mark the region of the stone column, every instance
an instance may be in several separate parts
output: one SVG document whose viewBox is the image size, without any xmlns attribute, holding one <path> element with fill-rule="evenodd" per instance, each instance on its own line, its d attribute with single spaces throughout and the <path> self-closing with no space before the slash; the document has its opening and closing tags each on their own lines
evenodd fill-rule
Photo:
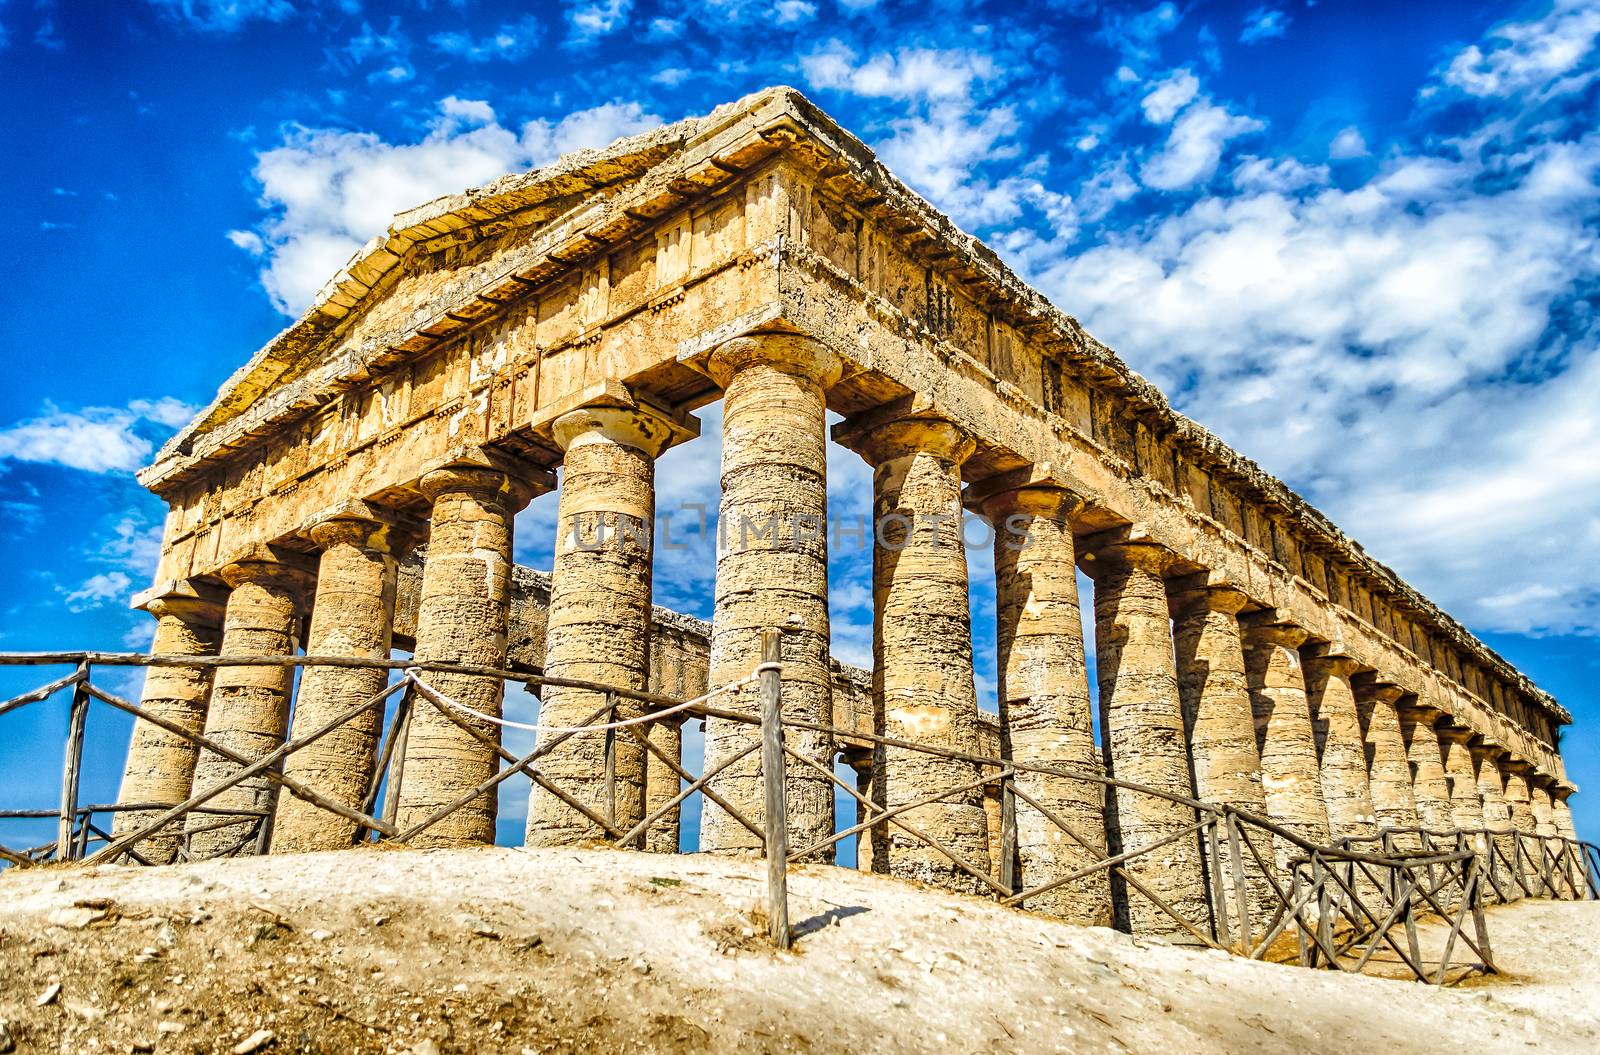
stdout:
<svg viewBox="0 0 1600 1055">
<path fill-rule="evenodd" d="M 1061 487 L 1041 485 L 1002 490 L 981 499 L 981 510 L 995 528 L 998 693 L 1002 739 L 1014 763 L 1068 767 L 1087 773 L 1100 773 L 1102 764 L 1095 739 L 1077 587 L 1074 541 L 1068 515 L 1082 503 Z M 1015 809 L 1021 890 L 1036 886 L 1086 867 L 1105 856 L 1105 785 L 1092 780 L 1023 771 L 1014 778 L 1015 786 L 1060 817 L 1090 846 L 1084 846 L 1019 798 Z M 1108 873 L 1101 871 L 1029 899 L 1023 906 L 1085 925 L 1109 926 L 1113 918 Z"/>
<path fill-rule="evenodd" d="M 436 662 L 503 668 L 506 656 L 514 513 L 526 503 L 528 493 L 504 471 L 482 465 L 458 464 L 431 471 L 420 480 L 420 489 L 433 506 L 418 606 L 415 658 L 419 663 Z M 402 833 L 495 774 L 500 763 L 495 753 L 418 694 L 410 725 L 396 823 Z M 474 799 L 412 839 L 412 846 L 443 846 L 494 843 L 498 796 L 492 791 Z M 439 693 L 479 712 L 499 717 L 504 685 L 497 677 L 425 672 L 423 679 Z M 498 744 L 500 727 L 480 718 L 455 716 Z"/>
<path fill-rule="evenodd" d="M 847 747 L 842 753 L 843 761 L 853 772 L 858 795 L 880 805 L 873 797 L 876 784 L 874 777 L 876 752 L 870 747 Z M 875 861 L 881 863 L 884 859 L 881 850 L 875 854 L 874 841 L 881 846 L 884 834 L 882 829 L 868 829 L 859 832 L 855 838 L 855 869 L 862 872 L 885 871 L 880 867 L 875 867 Z M 854 824 L 863 824 L 867 819 L 867 808 L 857 799 Z"/>
<path fill-rule="evenodd" d="M 1553 802 L 1549 778 L 1535 773 L 1530 782 L 1530 806 L 1534 821 L 1534 834 L 1542 838 L 1550 838 L 1558 835 L 1554 820 Z"/>
<path fill-rule="evenodd" d="M 1367 837 L 1376 833 L 1376 819 L 1362 730 L 1350 678 L 1360 667 L 1351 657 L 1335 655 L 1303 656 L 1305 682 L 1315 728 L 1321 743 L 1320 774 L 1331 839 Z M 1358 843 L 1354 848 L 1371 853 L 1379 849 L 1372 843 Z"/>
<path fill-rule="evenodd" d="M 1563 839 L 1573 841 L 1566 846 L 1565 864 L 1563 871 L 1566 892 L 1575 899 L 1584 898 L 1588 889 L 1586 868 L 1583 848 L 1576 845 L 1577 835 L 1573 819 L 1567 800 L 1573 792 L 1572 786 L 1558 781 L 1550 787 L 1552 823 L 1555 835 Z"/>
<path fill-rule="evenodd" d="M 1478 791 L 1481 797 L 1484 826 L 1488 833 L 1487 839 L 1499 849 L 1491 865 L 1492 871 L 1504 893 L 1512 900 L 1520 896 L 1520 887 L 1511 879 L 1508 862 L 1512 859 L 1512 843 L 1514 830 L 1505 793 L 1504 776 L 1497 760 L 1504 752 L 1500 746 L 1479 737 L 1469 744 L 1476 770 Z"/>
<path fill-rule="evenodd" d="M 1468 744 L 1473 735 L 1472 730 L 1463 726 L 1449 724 L 1448 719 L 1437 724 L 1436 729 L 1443 749 L 1445 774 L 1449 790 L 1452 826 L 1457 829 L 1467 831 L 1479 831 L 1485 827 L 1481 795 L 1477 781 L 1477 768 Z"/>
<path fill-rule="evenodd" d="M 1568 839 L 1577 840 L 1577 835 L 1570 807 L 1567 800 L 1572 793 L 1570 789 L 1557 785 L 1552 793 L 1552 821 L 1557 835 Z"/>
<path fill-rule="evenodd" d="M 150 722 L 135 723 L 118 800 L 120 804 L 148 803 L 170 807 L 184 801 L 191 793 L 198 749 L 195 744 Z M 142 606 L 158 620 L 150 654 L 168 656 L 215 656 L 220 639 L 223 610 L 222 597 L 186 584 L 176 587 L 148 600 Z M 197 735 L 203 732 L 213 676 L 211 667 L 148 667 L 140 707 Z M 132 848 L 137 855 L 150 864 L 169 864 L 175 859 L 183 828 L 174 822 Z M 136 830 L 155 818 L 155 811 L 118 812 L 113 819 L 113 836 L 120 836 Z"/>
<path fill-rule="evenodd" d="M 1417 828 L 1418 822 L 1406 746 L 1401 733 L 1397 704 L 1404 691 L 1397 686 L 1373 681 L 1365 677 L 1358 680 L 1357 702 L 1364 724 L 1373 804 L 1379 830 Z M 1420 841 L 1413 831 L 1392 838 L 1397 849 L 1419 849 Z"/>
<path fill-rule="evenodd" d="M 311 581 L 304 571 L 273 559 L 250 559 L 227 566 L 220 575 L 231 588 L 226 606 L 220 656 L 292 656 L 296 651 L 302 605 Z M 246 758 L 257 759 L 282 745 L 287 728 L 293 670 L 282 666 L 222 666 L 216 669 L 204 735 Z M 190 857 L 197 858 L 233 853 L 254 854 L 262 843 L 248 834 L 256 827 L 252 818 L 224 824 L 221 816 L 195 811 L 186 820 Z M 264 823 L 270 827 L 277 789 L 266 777 L 256 775 L 207 802 L 209 808 L 264 810 L 269 814 Z M 197 793 L 225 780 L 242 768 L 238 764 L 208 750 L 201 750 L 195 769 L 193 787 Z"/>
<path fill-rule="evenodd" d="M 1267 814 L 1250 694 L 1245 671 L 1241 629 L 1237 617 L 1249 599 L 1235 587 L 1222 585 L 1189 588 L 1171 594 L 1179 692 L 1188 740 L 1196 798 L 1229 805 L 1263 816 Z M 1276 902 L 1258 863 L 1246 848 L 1241 850 L 1254 930 L 1264 929 Z M 1237 916 L 1232 882 L 1212 894 L 1228 919 Z M 1224 855 L 1219 862 L 1225 876 L 1230 876 L 1230 857 Z"/>
<path fill-rule="evenodd" d="M 972 661 L 967 570 L 961 532 L 960 466 L 975 448 L 972 438 L 957 426 L 935 418 L 901 419 L 874 428 L 863 440 L 863 453 L 874 468 L 874 632 L 874 704 L 876 732 L 885 736 L 966 752 L 978 751 L 977 706 Z M 982 789 L 975 789 L 907 811 L 904 819 L 940 841 L 974 869 L 987 875 L 991 866 Z M 981 775 L 974 764 L 892 747 L 883 751 L 875 793 L 891 810 L 936 791 L 971 783 Z M 984 892 L 988 889 L 940 853 L 892 825 L 886 833 L 886 864 L 889 874 L 959 891 Z"/>
<path fill-rule="evenodd" d="M 397 556 L 392 521 L 368 510 L 355 510 L 313 526 L 308 533 L 321 550 L 306 654 L 388 660 L 395 599 Z M 383 707 L 374 707 L 286 759 L 284 772 L 343 805 L 360 808 L 370 790 L 384 715 Z M 382 690 L 391 677 L 388 669 L 315 666 L 304 669 L 290 736 L 302 736 L 322 726 Z M 280 804 L 271 844 L 274 854 L 348 848 L 356 837 L 356 825 L 342 816 L 287 795 Z"/>
<path fill-rule="evenodd" d="M 1435 726 L 1442 714 L 1436 709 L 1420 702 L 1400 707 L 1399 714 L 1402 737 L 1405 741 L 1412 774 L 1412 788 L 1420 825 L 1432 833 L 1447 833 L 1456 827 L 1449 784 L 1444 766 L 1441 740 Z"/>
<path fill-rule="evenodd" d="M 1269 818 L 1307 840 L 1321 844 L 1329 842 L 1328 816 L 1322 789 L 1316 746 L 1298 648 L 1308 637 L 1305 630 L 1289 625 L 1248 621 L 1244 638 L 1246 671 L 1262 759 L 1263 787 Z M 1280 841 L 1277 847 L 1279 868 L 1287 876 L 1287 860 L 1300 852 Z"/>
<path fill-rule="evenodd" d="M 719 529 L 709 684 L 713 689 L 745 678 L 760 662 L 762 630 L 781 629 L 783 655 L 782 696 L 785 717 L 824 724 L 832 722 L 827 566 L 826 389 L 839 378 L 842 362 L 818 342 L 798 335 L 766 334 L 733 340 L 713 353 L 708 369 L 725 391 Z M 790 845 L 797 850 L 833 834 L 832 785 L 821 773 L 790 758 L 785 774 Z M 764 797 L 758 751 L 715 778 L 713 787 L 758 826 L 764 816 Z M 761 840 L 715 804 L 704 802 L 700 846 L 710 852 L 756 852 Z M 758 727 L 712 717 L 706 721 L 705 762 L 708 771 L 758 740 Z M 831 767 L 833 744 L 829 735 L 788 727 L 786 745 L 825 768 Z M 717 700 L 718 707 L 758 712 L 754 688 Z"/>
<path fill-rule="evenodd" d="M 1175 664 L 1171 618 L 1163 575 L 1173 556 L 1153 543 L 1118 543 L 1095 552 L 1088 566 L 1094 580 L 1099 704 L 1108 775 L 1182 796 L 1193 796 Z M 1209 926 L 1208 896 L 1197 835 L 1190 835 L 1128 863 L 1126 871 L 1202 931 Z M 1110 853 L 1130 853 L 1160 841 L 1199 819 L 1192 808 L 1152 795 L 1116 787 L 1108 798 Z M 1166 935 L 1180 941 L 1193 940 L 1165 913 L 1129 884 L 1125 892 L 1127 920 L 1133 933 Z"/>
<path fill-rule="evenodd" d="M 678 795 L 682 786 L 681 776 L 652 753 L 646 761 L 645 796 L 644 807 L 646 816 L 652 814 Z M 645 849 L 650 852 L 674 854 L 679 852 L 681 828 L 681 805 L 673 807 L 650 827 L 645 838 Z M 647 730 L 650 742 L 668 756 L 681 764 L 683 719 L 666 719 L 651 724 Z"/>
<path fill-rule="evenodd" d="M 1505 785 L 1505 797 L 1509 810 L 1512 827 L 1518 832 L 1528 836 L 1536 833 L 1536 822 L 1532 810 L 1528 777 L 1533 769 L 1529 764 L 1519 759 L 1505 758 L 1501 762 Z"/>
<path fill-rule="evenodd" d="M 565 453 L 547 620 L 544 672 L 547 677 L 586 681 L 640 691 L 649 687 L 655 458 L 674 440 L 688 433 L 664 413 L 643 407 L 593 406 L 573 410 L 553 422 L 554 437 Z M 644 817 L 646 748 L 626 730 L 571 735 L 540 761 L 539 768 L 556 786 L 625 832 Z M 546 790 L 535 786 L 530 793 L 526 834 L 529 846 L 554 846 L 605 837 L 601 827 Z M 606 705 L 604 692 L 544 685 L 539 724 L 554 727 L 576 727 Z M 617 696 L 613 720 L 632 719 L 646 712 L 641 701 Z"/>
</svg>

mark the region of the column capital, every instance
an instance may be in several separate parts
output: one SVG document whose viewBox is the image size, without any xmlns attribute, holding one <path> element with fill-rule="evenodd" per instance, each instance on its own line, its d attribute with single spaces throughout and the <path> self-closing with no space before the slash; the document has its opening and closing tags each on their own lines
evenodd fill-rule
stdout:
<svg viewBox="0 0 1600 1055">
<path fill-rule="evenodd" d="M 1173 552 L 1156 543 L 1142 540 L 1122 540 L 1103 545 L 1084 555 L 1085 570 L 1092 578 L 1120 569 L 1133 568 L 1146 571 L 1155 575 L 1163 575 L 1178 558 Z"/>
<path fill-rule="evenodd" d="M 1444 714 L 1430 702 L 1414 697 L 1410 700 L 1401 702 L 1398 707 L 1403 717 L 1410 721 L 1431 726 Z"/>
<path fill-rule="evenodd" d="M 1284 623 L 1258 622 L 1247 617 L 1241 621 L 1244 639 L 1247 646 L 1271 645 L 1288 649 L 1297 650 L 1310 636 L 1308 631 L 1294 624 Z"/>
<path fill-rule="evenodd" d="M 1306 669 L 1327 673 L 1328 675 L 1348 678 L 1363 669 L 1363 664 L 1352 656 L 1315 651 L 1303 656 L 1303 662 Z"/>
<path fill-rule="evenodd" d="M 1408 694 L 1404 687 L 1381 679 L 1382 675 L 1368 671 L 1355 684 L 1358 699 L 1364 702 L 1371 701 L 1396 705 L 1400 699 Z"/>
<path fill-rule="evenodd" d="M 1502 768 L 1511 773 L 1526 777 L 1535 771 L 1534 766 L 1525 760 L 1507 753 L 1500 761 Z"/>
<path fill-rule="evenodd" d="M 1020 512 L 1062 521 L 1083 507 L 1085 500 L 1060 479 L 1055 467 L 1048 463 L 1037 463 L 994 475 L 968 485 L 963 491 L 963 506 L 993 518 Z"/>
<path fill-rule="evenodd" d="M 1189 586 L 1176 590 L 1168 590 L 1174 612 L 1180 614 L 1204 611 L 1218 612 L 1237 616 L 1252 600 L 1238 587 L 1224 583 L 1211 585 Z"/>
<path fill-rule="evenodd" d="M 187 623 L 202 627 L 221 628 L 227 593 L 211 584 L 191 579 L 162 581 L 132 597 L 131 607 L 145 611 L 158 618 L 173 616 Z"/>
<path fill-rule="evenodd" d="M 465 493 L 486 501 L 500 501 L 513 511 L 522 509 L 533 497 L 533 488 L 506 471 L 492 466 L 467 463 L 453 463 L 429 471 L 418 481 L 417 488 L 430 502 L 437 501 L 442 494 Z"/>
<path fill-rule="evenodd" d="M 554 419 L 551 428 L 554 439 L 565 453 L 576 446 L 594 443 L 609 443 L 637 449 L 653 459 L 669 447 L 699 435 L 699 422 L 690 415 L 688 424 L 663 411 L 644 403 L 628 406 L 599 402 L 573 409 Z"/>
<path fill-rule="evenodd" d="M 366 550 L 400 556 L 409 551 L 426 536 L 426 526 L 415 518 L 368 501 L 351 500 L 314 515 L 301 530 L 321 550 L 340 543 L 352 544 Z"/>
<path fill-rule="evenodd" d="M 304 556 L 262 552 L 242 558 L 223 567 L 217 574 L 233 589 L 249 584 L 275 587 L 289 592 L 303 606 L 311 597 L 315 584 L 315 569 Z"/>
<path fill-rule="evenodd" d="M 1468 742 L 1467 746 L 1474 757 L 1480 759 L 1496 760 L 1507 752 L 1505 748 L 1491 738 L 1475 733 Z"/>
<path fill-rule="evenodd" d="M 902 418 L 878 424 L 860 437 L 860 449 L 870 464 L 877 466 L 895 458 L 917 453 L 925 453 L 960 466 L 975 451 L 976 441 L 967 430 L 941 417 L 929 415 Z"/>
<path fill-rule="evenodd" d="M 706 371 L 719 386 L 726 388 L 730 379 L 744 367 L 757 363 L 767 364 L 775 369 L 807 378 L 825 389 L 838 382 L 843 370 L 843 361 L 825 345 L 814 338 L 801 334 L 780 332 L 751 334 L 732 339 L 714 349 L 707 360 Z"/>
</svg>

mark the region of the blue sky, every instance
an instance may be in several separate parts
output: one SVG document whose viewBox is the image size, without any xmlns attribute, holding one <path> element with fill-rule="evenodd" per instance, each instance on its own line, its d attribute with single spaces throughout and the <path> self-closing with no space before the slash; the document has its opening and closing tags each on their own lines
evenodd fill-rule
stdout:
<svg viewBox="0 0 1600 1055">
<path fill-rule="evenodd" d="M 1600 707 L 1591 701 L 1600 666 L 1600 354 L 1596 354 L 1600 137 L 1595 128 L 1600 0 L 1530 3 L 965 3 L 954 0 L 742 0 L 668 5 L 629 0 L 510 6 L 471 1 L 144 0 L 95 4 L 0 0 L 1 219 L 13 233 L 0 267 L 10 349 L 0 397 L 1 649 L 143 646 L 151 621 L 125 603 L 149 579 L 163 511 L 130 474 L 396 210 L 784 82 L 797 86 L 879 151 L 892 168 L 1161 386 L 1182 409 L 1281 477 L 1569 706 L 1578 719 L 1564 743 L 1572 778 L 1600 790 Z M 14 717 L 0 745 L 0 795 L 52 798 L 57 761 L 38 752 L 64 725 L 63 704 Z M 839 560 L 833 581 L 837 650 L 860 662 L 870 649 L 870 575 L 860 561 Z M 711 437 L 671 452 L 660 466 L 664 504 L 715 500 L 717 446 Z M 659 572 L 658 600 L 707 616 L 710 564 L 702 558 Z M 980 685 L 992 710 L 993 576 L 975 560 L 973 597 Z M 835 450 L 831 487 L 838 510 L 863 510 L 868 477 L 855 455 Z M 539 500 L 519 519 L 519 556 L 547 566 L 553 500 Z M 103 717 L 91 762 L 115 755 L 116 722 Z M 1600 839 L 1600 809 L 1576 798 L 1579 828 Z M 0 674 L 0 696 L 25 687 Z"/>
</svg>

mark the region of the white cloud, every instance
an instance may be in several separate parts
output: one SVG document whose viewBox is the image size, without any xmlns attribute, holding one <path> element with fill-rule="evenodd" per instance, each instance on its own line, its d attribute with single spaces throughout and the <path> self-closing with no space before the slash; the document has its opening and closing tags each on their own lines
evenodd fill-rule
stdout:
<svg viewBox="0 0 1600 1055">
<path fill-rule="evenodd" d="M 1143 97 L 1141 104 L 1146 121 L 1156 124 L 1167 124 L 1186 106 L 1195 99 L 1199 89 L 1199 81 L 1189 69 L 1179 69 L 1156 83 L 1155 87 Z"/>
<path fill-rule="evenodd" d="M 1230 140 L 1262 129 L 1266 126 L 1257 119 L 1232 112 L 1207 100 L 1200 100 L 1189 105 L 1176 120 L 1162 150 L 1144 162 L 1140 172 L 1141 179 L 1148 186 L 1162 190 L 1181 190 L 1209 180 L 1216 171 L 1225 146 Z"/>
<path fill-rule="evenodd" d="M 902 100 L 967 100 L 970 96 L 974 82 L 992 80 L 999 71 L 992 57 L 982 52 L 904 47 L 894 52 L 879 52 L 863 62 L 851 47 L 835 39 L 800 59 L 801 68 L 807 80 L 818 87 L 845 90 L 857 95 Z"/>
<path fill-rule="evenodd" d="M 1368 146 L 1359 128 L 1352 125 L 1341 130 L 1330 142 L 1328 156 L 1332 159 L 1338 160 L 1364 157 L 1369 154 Z"/>
<path fill-rule="evenodd" d="M 605 146 L 616 138 L 660 123 L 635 103 L 609 103 L 569 114 L 558 121 L 534 120 L 518 132 L 504 126 L 487 102 L 450 96 L 442 100 L 426 135 L 415 143 L 389 143 L 373 133 L 293 127 L 280 145 L 258 154 L 255 175 L 261 186 L 261 202 L 271 214 L 254 232 L 230 232 L 233 243 L 257 255 L 265 248 L 262 284 L 280 311 L 293 316 L 306 307 L 318 289 L 370 238 L 386 229 L 395 213 L 444 195 L 489 182 L 506 173 L 548 163 L 561 153 L 587 146 Z"/>
<path fill-rule="evenodd" d="M 1236 197 L 1209 197 L 1040 270 L 1047 290 L 1197 419 L 1301 489 L 1379 557 L 1477 626 L 1518 632 L 1600 630 L 1600 569 L 1571 559 L 1600 545 L 1600 409 L 1600 358 L 1580 293 L 1599 277 L 1600 132 L 1570 142 L 1530 144 L 1502 158 L 1419 155 L 1394 157 L 1367 183 L 1348 190 L 1329 187 L 1297 161 L 1248 159 L 1235 171 Z M 1566 339 L 1549 335 L 1558 315 L 1580 330 Z"/>
<path fill-rule="evenodd" d="M 129 596 L 132 580 L 122 572 L 96 573 L 84 581 L 76 590 L 64 591 L 64 601 L 70 612 L 79 613 L 101 607 L 114 602 L 125 602 Z"/>
<path fill-rule="evenodd" d="M 594 0 L 594 2 L 581 2 L 569 5 L 567 19 L 571 28 L 570 42 L 578 46 L 583 46 L 616 32 L 626 26 L 631 16 L 632 0 Z"/>
<path fill-rule="evenodd" d="M 817 10 L 816 5 L 808 0 L 777 0 L 773 7 L 773 12 L 778 25 L 795 25 L 814 19 Z"/>
<path fill-rule="evenodd" d="M 0 429 L 0 460 L 52 464 L 97 473 L 134 470 L 144 465 L 155 448 L 155 434 L 176 428 L 193 416 L 194 408 L 170 398 L 157 400 L 134 400 L 125 408 L 90 407 L 77 411 L 63 411 L 47 402 L 41 415 Z"/>
<path fill-rule="evenodd" d="M 231 244 L 253 256 L 261 256 L 266 250 L 266 245 L 262 238 L 255 232 L 235 229 L 227 231 L 225 236 Z"/>
<path fill-rule="evenodd" d="M 1239 40 L 1246 44 L 1252 44 L 1285 35 L 1290 19 L 1282 10 L 1263 6 L 1251 10 L 1245 17 Z"/>
<path fill-rule="evenodd" d="M 1579 69 L 1592 54 L 1600 31 L 1600 5 L 1591 0 L 1557 0 L 1548 14 L 1537 20 L 1502 24 L 1489 32 L 1486 45 L 1473 44 L 1459 52 L 1442 72 L 1443 82 L 1469 95 L 1481 97 L 1504 97 L 1523 94 L 1537 97 L 1568 94 L 1582 89 L 1597 76 L 1596 69 Z"/>
<path fill-rule="evenodd" d="M 537 120 L 529 123 L 523 128 L 522 138 L 525 151 L 534 166 L 546 164 L 563 154 L 585 148 L 599 148 L 607 146 L 618 139 L 645 131 L 662 123 L 660 116 L 647 112 L 638 102 L 607 102 L 588 109 L 573 112 L 553 123 L 547 120 Z"/>
<path fill-rule="evenodd" d="M 428 39 L 437 51 L 471 62 L 480 63 L 496 60 L 516 61 L 529 55 L 540 40 L 542 28 L 538 19 L 530 14 L 513 23 L 506 23 L 484 37 L 475 37 L 468 33 L 460 31 L 438 33 Z"/>
</svg>

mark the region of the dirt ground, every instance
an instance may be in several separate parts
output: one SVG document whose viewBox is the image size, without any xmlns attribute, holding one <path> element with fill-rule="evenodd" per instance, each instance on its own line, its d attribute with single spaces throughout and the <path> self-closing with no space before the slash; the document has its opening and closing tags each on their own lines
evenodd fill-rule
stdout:
<svg viewBox="0 0 1600 1055">
<path fill-rule="evenodd" d="M 760 941 L 760 863 L 592 850 L 367 851 L 211 862 L 163 869 L 37 869 L 0 876 L 0 1052 L 482 1053 L 626 1052 L 1216 1052 L 1600 1052 L 1600 904 L 1525 902 L 1492 911 L 1489 930 L 1505 975 L 1452 990 L 1258 963 L 1050 921 L 974 899 L 933 893 L 896 881 L 816 865 L 792 876 L 792 915 L 802 934 L 794 953 L 775 953 Z"/>
</svg>

